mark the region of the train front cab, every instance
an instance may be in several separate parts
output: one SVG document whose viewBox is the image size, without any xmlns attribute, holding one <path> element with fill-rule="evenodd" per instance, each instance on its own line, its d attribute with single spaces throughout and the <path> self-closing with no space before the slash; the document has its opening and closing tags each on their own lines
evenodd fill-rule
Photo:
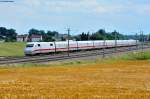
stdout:
<svg viewBox="0 0 150 99">
<path fill-rule="evenodd" d="M 28 43 L 25 48 L 24 51 L 24 52 L 26 56 L 33 55 L 34 53 L 33 54 L 35 45 L 34 43 Z"/>
</svg>

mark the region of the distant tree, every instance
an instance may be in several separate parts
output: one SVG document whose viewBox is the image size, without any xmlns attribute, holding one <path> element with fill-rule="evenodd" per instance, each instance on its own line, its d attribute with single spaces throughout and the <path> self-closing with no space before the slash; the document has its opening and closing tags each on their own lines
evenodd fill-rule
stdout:
<svg viewBox="0 0 150 99">
<path fill-rule="evenodd" d="M 44 35 L 45 33 L 45 31 L 43 30 L 31 29 L 29 31 L 29 36 L 34 35 L 32 34 L 37 35 Z"/>
<path fill-rule="evenodd" d="M 99 30 L 95 33 L 92 34 L 90 38 L 92 40 L 104 40 L 102 39 L 106 38 L 107 34 L 104 29 L 101 29 Z"/>
<path fill-rule="evenodd" d="M 79 35 L 81 41 L 89 40 L 89 33 L 85 34 L 87 33 L 82 32 L 82 33 L 83 34 Z"/>
<path fill-rule="evenodd" d="M 115 30 L 111 33 L 112 39 L 115 39 L 115 35 L 116 35 L 116 39 L 119 40 L 120 39 L 124 39 L 124 36 Z"/>
<path fill-rule="evenodd" d="M 100 29 L 97 33 L 98 33 L 103 36 L 104 35 L 106 35 L 106 31 L 104 29 Z"/>
<path fill-rule="evenodd" d="M 97 38 L 95 33 L 93 33 L 90 37 L 91 40 L 96 40 Z"/>
<path fill-rule="evenodd" d="M 16 41 L 16 39 L 17 35 L 16 30 L 12 29 L 7 29 L 4 27 L 0 27 L 0 39 L 3 39 L 7 42 L 12 42 Z"/>
<path fill-rule="evenodd" d="M 1 36 L 5 36 L 7 31 L 8 30 L 4 27 L 0 27 L 0 34 Z"/>
<path fill-rule="evenodd" d="M 55 38 L 57 38 L 59 34 L 58 32 L 54 31 L 47 31 L 47 32 L 44 38 L 44 41 L 48 42 L 53 41 L 55 41 Z"/>
<path fill-rule="evenodd" d="M 39 35 L 44 35 L 42 36 L 46 35 L 45 31 L 43 30 L 39 30 L 39 34 L 38 32 Z"/>
<path fill-rule="evenodd" d="M 88 31 L 88 33 L 86 33 L 82 32 L 81 34 L 75 37 L 77 41 L 78 40 L 83 40 L 81 41 L 88 40 L 105 40 L 103 39 L 110 40 L 114 40 L 115 38 L 115 33 L 117 37 L 117 39 L 124 39 L 124 35 L 123 35 L 116 31 L 116 30 L 110 33 L 107 32 L 103 29 L 102 29 L 98 30 L 98 31 L 94 33 L 93 32 L 91 36 Z"/>
<path fill-rule="evenodd" d="M 59 33 L 55 31 L 47 31 L 47 35 L 52 36 L 58 36 Z"/>
<path fill-rule="evenodd" d="M 44 30 L 32 29 L 30 29 L 29 32 L 29 36 L 34 35 L 32 34 L 38 35 L 42 35 L 43 36 L 43 40 L 44 42 L 48 42 L 55 41 L 55 39 L 57 39 L 59 35 L 60 34 L 56 31 L 49 31 L 45 32 Z"/>
<path fill-rule="evenodd" d="M 16 30 L 12 29 L 8 29 L 6 33 L 6 37 L 8 40 L 9 41 L 16 41 L 16 39 L 17 35 Z"/>
</svg>

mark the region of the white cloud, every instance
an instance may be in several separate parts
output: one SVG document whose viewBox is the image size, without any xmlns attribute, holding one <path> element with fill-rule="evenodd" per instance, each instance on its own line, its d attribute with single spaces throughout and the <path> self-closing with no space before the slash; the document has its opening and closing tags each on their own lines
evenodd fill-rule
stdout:
<svg viewBox="0 0 150 99">
<path fill-rule="evenodd" d="M 16 2 L 14 5 L 10 5 L 9 7 L 5 5 L 0 6 L 0 9 L 5 9 L 5 11 L 3 12 L 9 11 L 7 12 L 12 11 L 15 13 L 19 13 L 32 15 L 42 13 L 40 14 L 46 13 L 44 14 L 51 13 L 93 13 L 97 14 L 106 13 L 117 13 L 117 14 L 125 12 L 134 13 L 140 13 L 138 14 L 145 12 L 150 11 L 150 4 L 140 4 L 133 2 L 129 1 L 119 2 L 110 1 L 98 0 L 16 0 Z M 119 0 L 115 0 L 117 1 Z M 0 12 L 2 12 L 1 10 Z"/>
<path fill-rule="evenodd" d="M 105 5 L 103 5 L 97 2 L 97 0 L 43 0 L 45 1 L 41 0 L 21 0 L 23 1 L 19 1 L 22 6 L 30 8 L 32 10 L 37 11 L 41 11 L 43 10 L 51 12 L 51 11 L 53 12 L 57 11 L 55 12 L 60 12 L 62 11 L 67 12 L 71 11 L 76 12 L 95 12 L 95 11 L 100 13 L 101 12 L 106 12 L 110 10 L 111 8 L 109 6 Z"/>
<path fill-rule="evenodd" d="M 112 1 L 107 2 L 102 0 L 16 0 L 16 3 L 13 5 L 9 7 L 5 5 L 1 6 L 0 7 L 2 9 L 4 9 L 9 12 L 10 9 L 10 11 L 19 12 L 24 12 L 29 14 L 42 13 L 49 13 L 53 12 L 60 13 L 76 12 L 90 13 L 98 13 L 96 14 L 103 13 L 121 13 L 126 12 L 128 11 L 132 13 L 132 12 L 141 13 L 145 12 L 150 11 L 150 4 L 138 4 L 134 2 L 129 1 L 119 2 L 115 2 L 115 3 Z"/>
<path fill-rule="evenodd" d="M 80 21 L 78 24 L 78 21 L 87 20 L 87 24 L 89 21 L 89 23 L 94 21 L 94 25 L 95 24 L 97 20 L 105 21 L 102 23 L 98 23 L 96 24 L 101 24 L 103 25 L 106 21 L 108 24 L 113 20 L 112 24 L 113 23 L 117 22 L 116 23 L 120 24 L 120 19 L 122 23 L 126 17 L 126 20 L 130 19 L 132 21 L 134 18 L 136 22 L 136 17 L 141 18 L 141 16 L 150 15 L 148 12 L 150 12 L 150 3 L 140 3 L 135 0 L 133 1 L 125 0 L 127 1 L 119 0 L 15 0 L 17 1 L 13 4 L 0 4 L 0 9 L 4 9 L 0 11 L 1 14 L 0 19 L 0 25 L 3 24 L 9 25 L 13 26 L 15 23 L 16 27 L 21 27 L 23 28 L 25 25 L 29 27 L 30 23 L 30 27 L 36 24 L 37 26 L 41 25 L 46 24 L 46 26 L 57 23 L 57 24 L 61 24 L 64 26 L 70 22 L 70 25 L 74 23 L 80 27 Z M 120 18 L 119 23 L 117 18 Z"/>
</svg>

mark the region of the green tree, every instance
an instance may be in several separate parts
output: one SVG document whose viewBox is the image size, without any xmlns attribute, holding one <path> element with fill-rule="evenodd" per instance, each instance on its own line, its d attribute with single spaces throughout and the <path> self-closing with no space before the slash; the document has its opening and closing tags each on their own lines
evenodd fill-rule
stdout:
<svg viewBox="0 0 150 99">
<path fill-rule="evenodd" d="M 119 40 L 120 39 L 124 39 L 124 36 L 115 30 L 111 33 L 112 39 L 115 39 L 115 35 L 116 35 L 116 39 Z"/>
<path fill-rule="evenodd" d="M 0 39 L 3 39 L 7 42 L 12 42 L 16 41 L 17 34 L 15 29 L 7 29 L 4 27 L 0 27 Z"/>
<path fill-rule="evenodd" d="M 29 32 L 29 36 L 34 35 L 32 34 L 37 35 L 41 35 L 41 32 L 39 30 L 35 29 L 30 29 Z"/>
<path fill-rule="evenodd" d="M 80 40 L 83 41 L 90 39 L 89 38 L 89 33 L 85 34 L 87 33 L 82 32 L 81 36 L 80 34 L 79 37 L 80 35 Z"/>
</svg>

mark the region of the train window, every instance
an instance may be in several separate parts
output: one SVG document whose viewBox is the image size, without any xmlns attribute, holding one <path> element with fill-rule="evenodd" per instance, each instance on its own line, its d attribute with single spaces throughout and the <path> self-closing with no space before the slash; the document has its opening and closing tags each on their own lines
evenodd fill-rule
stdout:
<svg viewBox="0 0 150 99">
<path fill-rule="evenodd" d="M 50 46 L 53 46 L 53 44 L 50 44 Z"/>
<path fill-rule="evenodd" d="M 32 47 L 35 45 L 33 44 L 27 44 L 26 46 L 27 48 Z"/>
<path fill-rule="evenodd" d="M 38 44 L 38 47 L 40 47 L 40 44 Z"/>
</svg>

